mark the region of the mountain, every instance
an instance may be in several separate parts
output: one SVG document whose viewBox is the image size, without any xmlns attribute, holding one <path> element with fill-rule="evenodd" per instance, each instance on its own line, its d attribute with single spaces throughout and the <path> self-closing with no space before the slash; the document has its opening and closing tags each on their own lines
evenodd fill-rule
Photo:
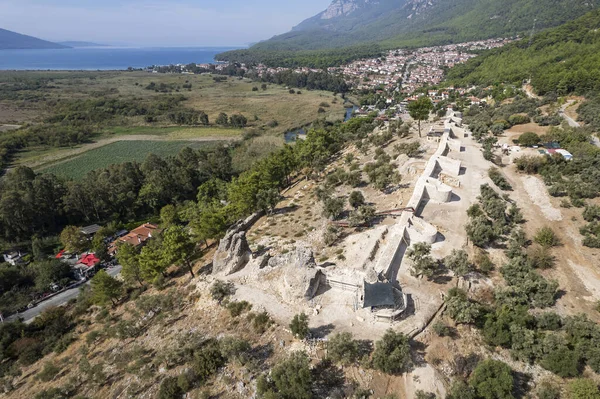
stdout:
<svg viewBox="0 0 600 399">
<path fill-rule="evenodd" d="M 54 49 L 67 48 L 70 46 L 65 46 L 60 44 L 54 43 L 33 37 L 6 30 L 0 28 L 0 50 L 11 49 Z"/>
<path fill-rule="evenodd" d="M 326 10 L 302 22 L 290 31 L 257 44 L 244 53 L 229 52 L 218 58 L 235 60 L 236 56 L 254 54 L 256 59 L 261 55 L 268 58 L 268 52 L 301 52 L 367 46 L 374 50 L 446 44 L 496 37 L 503 37 L 529 34 L 533 28 L 540 30 L 556 26 L 579 17 L 600 6 L 600 0 L 334 0 Z M 323 52 L 318 51 L 319 57 L 327 57 Z"/>
<path fill-rule="evenodd" d="M 473 84 L 486 85 L 500 82 L 521 84 L 524 80 L 531 79 L 531 84 L 538 93 L 543 95 L 550 92 L 555 92 L 559 95 L 574 93 L 584 95 L 595 92 L 600 94 L 600 10 L 595 10 L 582 17 L 558 27 L 540 33 L 529 39 L 525 39 L 501 48 L 486 52 L 464 64 L 451 69 L 448 76 L 449 81 L 459 84 Z"/>
<path fill-rule="evenodd" d="M 99 44 L 91 42 L 79 41 L 65 41 L 63 42 L 58 42 L 58 44 L 69 47 L 76 48 L 99 47 L 110 47 L 107 45 L 103 44 Z"/>
</svg>

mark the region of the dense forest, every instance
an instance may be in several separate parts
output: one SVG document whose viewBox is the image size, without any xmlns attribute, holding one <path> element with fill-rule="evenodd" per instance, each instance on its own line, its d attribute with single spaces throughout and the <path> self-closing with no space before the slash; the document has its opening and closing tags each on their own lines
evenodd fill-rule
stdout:
<svg viewBox="0 0 600 399">
<path fill-rule="evenodd" d="M 537 92 L 542 95 L 552 92 L 562 95 L 573 93 L 583 95 L 600 90 L 600 37 L 597 32 L 600 27 L 600 11 L 596 10 L 576 20 L 556 28 L 535 35 L 531 40 L 525 39 L 502 48 L 489 51 L 480 56 L 454 68 L 449 71 L 448 79 L 455 83 L 465 85 L 473 84 L 480 85 L 487 85 L 503 82 L 511 82 L 520 85 L 523 81 L 531 79 L 531 83 Z"/>
<path fill-rule="evenodd" d="M 276 51 L 252 49 L 235 50 L 219 54 L 215 57 L 219 61 L 225 61 L 252 64 L 262 63 L 268 66 L 279 67 L 288 67 L 290 68 L 302 66 L 313 68 L 325 68 L 345 64 L 357 59 L 377 57 L 383 53 L 383 49 L 376 43 L 371 45 L 346 47 L 337 49 L 319 50 L 302 50 L 294 51 L 281 49 Z"/>
</svg>

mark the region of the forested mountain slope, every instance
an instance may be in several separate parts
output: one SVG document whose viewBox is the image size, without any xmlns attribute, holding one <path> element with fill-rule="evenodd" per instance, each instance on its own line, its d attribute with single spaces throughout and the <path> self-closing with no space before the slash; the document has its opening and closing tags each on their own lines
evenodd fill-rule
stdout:
<svg viewBox="0 0 600 399">
<path fill-rule="evenodd" d="M 600 5 L 600 0 L 378 0 L 335 0 L 327 10 L 301 23 L 291 31 L 257 44 L 248 50 L 236 51 L 223 54 L 219 58 L 223 60 L 249 61 L 256 60 L 289 64 L 310 64 L 306 59 L 315 54 L 314 66 L 327 66 L 322 64 L 335 64 L 341 57 L 334 57 L 329 61 L 323 49 L 341 48 L 356 52 L 356 46 L 368 44 L 371 52 L 394 48 L 447 44 L 502 36 L 527 35 L 534 27 L 538 30 L 554 27 L 579 17 Z M 300 52 L 298 58 L 294 52 Z"/>
<path fill-rule="evenodd" d="M 464 84 L 492 84 L 498 82 L 511 82 L 518 83 L 529 78 L 536 91 L 540 94 L 554 91 L 561 95 L 570 93 L 583 94 L 600 91 L 600 10 L 595 10 L 576 20 L 536 35 L 531 40 L 525 39 L 502 48 L 489 51 L 480 56 L 452 69 L 449 74 L 449 80 Z"/>
<path fill-rule="evenodd" d="M 9 49 L 51 49 L 66 48 L 69 47 L 36 38 L 31 36 L 24 35 L 0 28 L 0 50 Z"/>
</svg>

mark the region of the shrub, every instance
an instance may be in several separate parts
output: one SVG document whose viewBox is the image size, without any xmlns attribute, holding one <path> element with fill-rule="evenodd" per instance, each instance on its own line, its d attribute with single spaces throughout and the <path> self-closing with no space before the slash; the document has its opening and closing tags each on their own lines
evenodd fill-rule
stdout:
<svg viewBox="0 0 600 399">
<path fill-rule="evenodd" d="M 561 346 L 546 355 L 540 363 L 546 369 L 564 378 L 576 377 L 580 374 L 581 362 L 581 356 L 574 350 L 572 350 L 565 346 Z"/>
<path fill-rule="evenodd" d="M 469 324 L 474 323 L 481 313 L 480 306 L 476 303 L 470 301 L 466 292 L 457 288 L 453 288 L 448 291 L 446 299 L 447 308 L 446 311 L 449 317 L 451 317 L 457 324 Z"/>
<path fill-rule="evenodd" d="M 231 301 L 233 302 L 229 302 L 226 306 L 230 313 L 232 317 L 236 317 L 240 316 L 243 312 L 248 311 L 252 308 L 252 304 L 246 301 Z"/>
<path fill-rule="evenodd" d="M 477 397 L 491 399 L 513 399 L 514 379 L 511 367 L 500 361 L 488 359 L 478 364 L 470 378 L 470 384 L 476 393 Z"/>
<path fill-rule="evenodd" d="M 542 227 L 544 228 L 538 229 L 534 237 L 534 241 L 540 245 L 545 248 L 549 248 L 560 244 L 560 242 L 553 230 L 549 227 Z"/>
<path fill-rule="evenodd" d="M 182 389 L 178 386 L 178 379 L 175 377 L 166 377 L 161 383 L 158 395 L 158 399 L 180 399 L 184 393 Z"/>
<path fill-rule="evenodd" d="M 468 255 L 464 250 L 453 249 L 450 255 L 446 256 L 443 261 L 444 265 L 449 269 L 453 271 L 456 275 L 461 277 L 471 272 L 473 268 L 473 266 L 469 260 Z"/>
<path fill-rule="evenodd" d="M 269 377 L 264 375 L 259 378 L 257 382 L 257 391 L 259 397 L 266 398 L 313 399 L 312 388 L 313 379 L 308 357 L 304 352 L 293 352 L 289 358 L 274 366 Z"/>
<path fill-rule="evenodd" d="M 438 269 L 438 262 L 430 256 L 431 249 L 431 245 L 423 242 L 415 243 L 406 253 L 407 257 L 414 263 L 411 272 L 412 276 L 425 276 L 429 278 L 433 277 Z"/>
<path fill-rule="evenodd" d="M 404 334 L 388 329 L 382 339 L 376 342 L 375 349 L 373 356 L 373 364 L 376 369 L 389 374 L 399 374 L 405 372 L 411 361 L 409 339 Z"/>
<path fill-rule="evenodd" d="M 327 343 L 327 351 L 328 355 L 334 362 L 346 365 L 352 364 L 357 361 L 359 350 L 358 343 L 352 338 L 352 334 L 348 332 L 339 333 L 330 338 Z"/>
<path fill-rule="evenodd" d="M 210 293 L 212 298 L 220 303 L 226 298 L 234 294 L 235 292 L 234 284 L 230 282 L 225 282 L 220 280 L 216 280 L 210 288 Z"/>
<path fill-rule="evenodd" d="M 534 156 L 523 156 L 514 160 L 517 167 L 517 170 L 529 174 L 534 174 L 538 173 L 541 168 L 547 163 L 546 157 Z"/>
<path fill-rule="evenodd" d="M 365 199 L 363 194 L 359 191 L 354 191 L 350 193 L 349 198 L 349 204 L 355 209 L 356 209 L 365 204 Z"/>
<path fill-rule="evenodd" d="M 402 143 L 394 146 L 394 151 L 399 154 L 398 155 L 402 154 L 406 154 L 408 157 L 412 158 L 417 157 L 420 153 L 420 143 L 418 142 L 411 142 L 409 143 Z"/>
<path fill-rule="evenodd" d="M 488 174 L 490 178 L 494 183 L 497 186 L 502 190 L 507 191 L 511 191 L 512 187 L 497 168 L 493 168 L 489 169 Z"/>
<path fill-rule="evenodd" d="M 44 364 L 44 365 L 43 369 L 37 374 L 36 378 L 44 382 L 46 382 L 50 381 L 59 374 L 60 370 L 55 364 L 49 361 Z"/>
<path fill-rule="evenodd" d="M 531 120 L 529 116 L 521 114 L 514 114 L 509 117 L 508 122 L 512 125 L 528 124 Z"/>
<path fill-rule="evenodd" d="M 207 379 L 217 372 L 219 368 L 223 367 L 227 361 L 222 355 L 220 347 L 217 341 L 213 340 L 209 340 L 201 350 L 197 351 L 194 355 L 193 367 L 200 383 L 205 383 Z"/>
<path fill-rule="evenodd" d="M 247 354 L 250 350 L 251 346 L 248 341 L 232 337 L 227 337 L 220 340 L 219 345 L 221 353 L 223 357 L 228 360 L 236 360 L 243 364 L 247 361 Z"/>
<path fill-rule="evenodd" d="M 543 382 L 539 384 L 537 391 L 537 399 L 560 399 L 560 388 L 557 386 L 547 381 L 543 381 Z"/>
<path fill-rule="evenodd" d="M 265 311 L 252 316 L 252 324 L 255 331 L 261 334 L 265 332 L 273 323 L 273 322 L 268 313 Z"/>
<path fill-rule="evenodd" d="M 576 379 L 569 384 L 568 389 L 571 396 L 569 397 L 572 399 L 600 399 L 600 392 L 597 385 L 593 380 L 589 379 Z"/>
<path fill-rule="evenodd" d="M 529 260 L 532 267 L 542 269 L 548 269 L 553 267 L 554 265 L 555 258 L 550 252 L 548 248 L 544 247 L 538 247 L 533 249 L 529 256 Z"/>
<path fill-rule="evenodd" d="M 440 321 L 436 321 L 433 325 L 432 328 L 436 335 L 442 337 L 450 335 L 451 330 L 450 329 L 447 325 Z"/>
<path fill-rule="evenodd" d="M 415 392 L 415 399 L 436 399 L 436 395 L 432 393 L 428 392 L 425 392 L 421 390 L 419 390 Z"/>
<path fill-rule="evenodd" d="M 294 316 L 289 326 L 290 329 L 293 335 L 298 338 L 303 339 L 307 336 L 309 332 L 308 321 L 308 317 L 305 313 L 301 313 Z"/>
<path fill-rule="evenodd" d="M 494 268 L 495 266 L 491 260 L 489 256 L 486 251 L 482 251 L 475 257 L 475 262 L 479 269 L 482 273 L 487 273 L 491 272 Z"/>
<path fill-rule="evenodd" d="M 326 230 L 323 237 L 323 241 L 327 246 L 331 246 L 339 239 L 341 231 L 337 226 L 333 225 L 329 225 Z"/>
</svg>

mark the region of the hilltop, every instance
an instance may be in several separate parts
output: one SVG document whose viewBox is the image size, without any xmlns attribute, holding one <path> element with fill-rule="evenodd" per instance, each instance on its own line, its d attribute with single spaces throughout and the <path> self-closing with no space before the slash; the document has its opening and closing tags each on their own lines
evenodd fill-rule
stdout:
<svg viewBox="0 0 600 399">
<path fill-rule="evenodd" d="M 0 28 L 0 50 L 13 49 L 53 49 L 68 48 L 69 46 L 62 45 L 37 38 L 21 34 Z"/>
<path fill-rule="evenodd" d="M 599 6 L 600 1 L 566 0 L 485 0 L 481 1 L 469 0 L 404 0 L 400 1 L 386 0 L 379 1 L 361 0 L 334 0 L 328 9 L 319 14 L 300 23 L 289 32 L 259 43 L 247 50 L 224 53 L 218 58 L 224 60 L 249 61 L 258 60 L 282 64 L 307 64 L 320 67 L 335 65 L 339 60 L 339 54 L 330 57 L 323 49 L 346 49 L 357 54 L 356 47 L 368 45 L 368 51 L 373 55 L 382 50 L 405 47 L 414 47 L 454 43 L 505 36 L 528 35 L 534 27 L 538 30 L 554 27 L 579 17 Z"/>
</svg>

